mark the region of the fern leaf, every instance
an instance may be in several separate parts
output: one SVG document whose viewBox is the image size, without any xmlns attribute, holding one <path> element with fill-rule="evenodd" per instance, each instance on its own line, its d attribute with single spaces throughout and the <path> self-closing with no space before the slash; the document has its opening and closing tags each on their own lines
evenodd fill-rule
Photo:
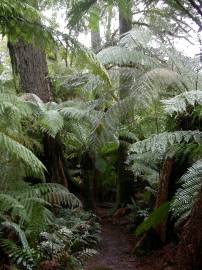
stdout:
<svg viewBox="0 0 202 270">
<path fill-rule="evenodd" d="M 183 183 L 182 184 L 181 188 L 179 188 L 175 195 L 173 203 L 172 202 L 171 208 L 173 215 L 177 220 L 177 225 L 179 224 L 188 217 L 195 201 L 201 188 L 202 166 L 202 160 L 198 160 L 198 161 L 194 163 L 182 177 L 181 176 L 180 183 Z"/>
<path fill-rule="evenodd" d="M 24 232 L 20 227 L 18 224 L 8 221 L 4 222 L 2 222 L 1 225 L 2 228 L 8 228 L 12 230 L 17 234 L 22 245 L 25 249 L 30 250 L 30 249 L 26 236 Z"/>
<path fill-rule="evenodd" d="M 139 236 L 143 234 L 145 232 L 153 228 L 155 229 L 167 216 L 170 208 L 170 202 L 166 202 L 158 208 L 153 211 L 146 220 L 141 223 L 137 228 L 135 232 L 136 235 Z"/>
<path fill-rule="evenodd" d="M 11 138 L 5 134 L 1 132 L 0 133 L 0 148 L 4 151 L 6 150 L 12 156 L 23 161 L 26 165 L 28 165 L 31 170 L 34 174 L 38 176 L 43 177 L 43 172 L 45 169 L 44 165 L 41 162 L 31 151 L 21 144 Z"/>
<path fill-rule="evenodd" d="M 189 105 L 193 106 L 200 105 L 202 104 L 202 91 L 198 91 L 191 91 L 185 92 L 172 98 L 168 100 L 162 100 L 162 104 L 163 102 L 165 112 L 171 115 L 175 113 L 181 113 L 186 112 L 187 106 Z"/>
<path fill-rule="evenodd" d="M 188 142 L 194 141 L 198 143 L 201 142 L 202 137 L 202 133 L 199 131 L 177 131 L 173 132 L 166 132 L 159 134 L 154 135 L 149 138 L 142 141 L 139 141 L 131 145 L 129 152 L 131 153 L 135 152 L 138 153 L 142 153 L 150 151 L 154 153 L 157 151 L 160 153 L 164 153 L 166 151 L 167 147 L 172 145 L 175 144 L 179 144 L 183 142 L 190 143 Z"/>
<path fill-rule="evenodd" d="M 54 138 L 61 129 L 63 128 L 64 124 L 63 118 L 59 112 L 55 110 L 48 110 L 44 112 L 38 120 L 38 124 L 39 124 L 42 131 L 45 132 Z"/>
</svg>

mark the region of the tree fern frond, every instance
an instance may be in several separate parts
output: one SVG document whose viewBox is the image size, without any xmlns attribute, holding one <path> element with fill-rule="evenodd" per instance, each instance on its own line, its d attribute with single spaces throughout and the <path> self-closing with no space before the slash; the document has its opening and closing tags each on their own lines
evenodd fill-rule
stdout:
<svg viewBox="0 0 202 270">
<path fill-rule="evenodd" d="M 180 183 L 183 183 L 182 184 L 181 188 L 179 188 L 175 195 L 174 200 L 171 206 L 171 208 L 173 215 L 177 220 L 177 224 L 179 224 L 188 217 L 192 209 L 194 203 L 197 198 L 198 195 L 201 188 L 202 180 L 201 182 L 202 176 L 202 160 L 198 160 L 198 161 L 194 163 L 182 177 L 181 176 Z"/>
<path fill-rule="evenodd" d="M 3 215 L 7 213 L 11 213 L 10 214 L 13 219 L 15 219 L 17 215 L 20 219 L 26 220 L 27 218 L 27 213 L 25 209 L 24 205 L 11 195 L 9 194 L 4 194 L 0 193 L 0 214 Z"/>
<path fill-rule="evenodd" d="M 170 86 L 172 86 L 176 88 L 175 91 L 178 89 L 182 91 L 183 89 L 184 91 L 185 87 L 183 81 L 183 77 L 179 74 L 178 73 L 173 71 L 166 68 L 155 68 L 145 74 L 144 74 L 142 78 L 144 83 L 149 87 L 153 89 L 155 89 L 157 86 L 162 92 L 163 88 L 165 90 Z"/>
<path fill-rule="evenodd" d="M 181 113 L 186 112 L 187 106 L 189 105 L 193 106 L 200 105 L 202 104 L 202 91 L 198 91 L 191 91 L 185 92 L 170 99 L 166 100 L 162 100 L 162 104 L 163 102 L 165 112 L 171 115 L 175 113 Z"/>
<path fill-rule="evenodd" d="M 183 142 L 188 143 L 192 141 L 194 141 L 198 143 L 201 142 L 202 137 L 202 133 L 199 131 L 177 131 L 173 132 L 166 132 L 159 134 L 154 135 L 149 138 L 142 141 L 139 141 L 130 146 L 130 153 L 136 152 L 137 153 L 142 153 L 150 151 L 155 153 L 157 151 L 161 153 L 165 152 L 168 146 L 170 146 L 174 144 L 179 144 Z"/>
<path fill-rule="evenodd" d="M 37 121 L 42 131 L 45 132 L 54 138 L 61 129 L 63 128 L 64 124 L 63 118 L 59 112 L 55 110 L 48 110 L 44 112 L 43 113 L 39 118 L 38 121 Z"/>
<path fill-rule="evenodd" d="M 31 108 L 36 110 L 37 113 L 42 112 L 45 110 L 45 105 L 41 99 L 36 95 L 32 93 L 27 93 L 25 94 L 24 94 L 20 97 L 22 101 L 23 101 L 31 106 Z"/>
<path fill-rule="evenodd" d="M 27 200 L 25 199 L 34 197 L 37 198 L 41 198 L 46 201 L 52 204 L 64 205 L 68 206 L 72 208 L 81 207 L 81 203 L 77 197 L 68 191 L 64 186 L 57 184 L 47 183 L 43 183 L 45 184 L 41 184 L 35 185 L 26 189 L 19 194 L 16 193 L 17 199 L 20 201 Z"/>
<path fill-rule="evenodd" d="M 43 172 L 45 169 L 44 165 L 41 162 L 31 151 L 24 146 L 5 134 L 1 132 L 0 133 L 0 148 L 4 151 L 6 150 L 12 156 L 23 161 L 26 165 L 28 165 L 32 172 L 37 175 L 41 177 L 43 176 Z"/>
<path fill-rule="evenodd" d="M 151 229 L 152 228 L 156 228 L 167 216 L 169 212 L 170 206 L 170 202 L 167 202 L 163 204 L 158 208 L 153 211 L 137 228 L 135 232 L 136 235 L 138 236 Z"/>
<path fill-rule="evenodd" d="M 11 230 L 15 232 L 19 238 L 20 241 L 23 247 L 24 248 L 28 250 L 30 250 L 30 247 L 27 240 L 25 233 L 20 227 L 19 225 L 10 221 L 6 221 L 1 223 L 1 227 L 2 229 L 6 228 Z"/>
<path fill-rule="evenodd" d="M 158 66 L 161 66 L 156 59 L 144 54 L 144 52 L 140 51 L 132 51 L 124 47 L 115 46 L 113 47 L 109 47 L 105 49 L 98 53 L 98 57 L 102 64 L 108 66 L 123 66 L 127 67 L 128 66 L 139 69 L 143 71 L 145 71 L 151 68 L 154 68 Z"/>
<path fill-rule="evenodd" d="M 148 30 L 143 29 L 139 28 L 135 29 L 135 28 L 130 31 L 127 32 L 122 35 L 120 40 L 119 43 L 120 46 L 125 47 L 131 50 L 139 48 L 137 49 L 148 47 L 152 48 L 151 47 L 153 37 L 152 33 Z M 156 42 L 158 41 L 155 36 L 155 40 Z"/>
<path fill-rule="evenodd" d="M 0 244 L 6 254 L 8 254 L 8 255 L 12 262 L 16 264 L 17 266 L 25 268 L 27 270 L 33 270 L 35 266 L 36 266 L 40 256 L 34 249 L 29 249 L 29 250 L 16 245 L 13 241 L 5 239 L 1 239 L 1 244 Z"/>
<path fill-rule="evenodd" d="M 87 68 L 93 74 L 98 76 L 108 84 L 108 86 L 111 86 L 111 81 L 107 71 L 100 60 L 99 57 L 90 50 L 86 48 L 81 44 L 77 41 L 73 39 L 69 36 L 67 36 L 68 42 L 71 43 L 72 52 L 78 66 L 78 67 Z"/>
</svg>

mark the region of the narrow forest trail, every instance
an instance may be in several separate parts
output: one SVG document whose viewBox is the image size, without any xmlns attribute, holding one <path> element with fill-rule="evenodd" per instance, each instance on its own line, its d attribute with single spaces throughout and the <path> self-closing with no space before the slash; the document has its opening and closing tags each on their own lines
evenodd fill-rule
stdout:
<svg viewBox="0 0 202 270">
<path fill-rule="evenodd" d="M 98 251 L 99 253 L 88 261 L 85 269 L 88 270 L 102 270 L 138 270 L 136 264 L 135 258 L 132 254 L 132 250 L 134 246 L 134 242 L 135 240 L 132 234 L 127 233 L 126 226 L 121 226 L 117 224 L 112 224 L 111 220 L 106 218 L 103 214 L 106 210 L 99 210 L 99 215 L 101 218 L 102 228 L 100 248 Z M 101 216 L 100 214 L 101 211 Z"/>
</svg>

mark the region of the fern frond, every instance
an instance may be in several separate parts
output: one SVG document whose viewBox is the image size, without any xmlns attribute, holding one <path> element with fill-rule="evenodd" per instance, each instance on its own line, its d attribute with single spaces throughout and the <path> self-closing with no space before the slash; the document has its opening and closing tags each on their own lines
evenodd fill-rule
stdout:
<svg viewBox="0 0 202 270">
<path fill-rule="evenodd" d="M 30 198 L 40 198 L 52 204 L 64 205 L 69 207 L 72 208 L 81 207 L 81 203 L 78 198 L 67 190 L 64 186 L 57 184 L 47 183 L 43 183 L 45 184 L 41 184 L 35 185 L 26 189 L 20 193 L 21 194 L 16 193 L 17 199 L 21 202 Z"/>
<path fill-rule="evenodd" d="M 17 266 L 25 268 L 27 270 L 33 270 L 35 266 L 36 266 L 40 256 L 34 249 L 30 249 L 28 250 L 19 246 L 18 246 L 13 242 L 10 240 L 5 239 L 1 239 L 1 244 L 0 244 L 6 254 L 8 254 L 8 255 L 12 262 L 16 264 Z"/>
<path fill-rule="evenodd" d="M 181 188 L 179 188 L 175 195 L 174 200 L 171 206 L 171 208 L 173 215 L 177 220 L 177 224 L 179 224 L 186 219 L 189 215 L 192 209 L 194 203 L 197 198 L 198 195 L 201 188 L 202 180 L 201 182 L 202 176 L 202 160 L 198 160 L 198 161 L 194 163 L 182 177 L 181 176 L 180 183 L 183 183 L 182 184 Z"/>
<path fill-rule="evenodd" d="M 150 151 L 154 153 L 157 151 L 160 153 L 164 153 L 166 151 L 167 147 L 172 145 L 175 144 L 179 144 L 183 142 L 188 143 L 192 141 L 197 142 L 195 143 L 200 143 L 202 138 L 202 133 L 199 131 L 177 131 L 173 132 L 166 132 L 159 134 L 154 135 L 149 138 L 142 141 L 139 141 L 130 146 L 130 153 L 136 152 L 137 153 L 142 153 Z"/>
<path fill-rule="evenodd" d="M 72 43 L 71 44 L 72 53 L 75 58 L 77 65 L 83 68 L 85 67 L 86 68 L 93 74 L 98 76 L 110 86 L 111 86 L 111 81 L 107 71 L 97 55 L 93 53 L 94 52 L 85 47 L 77 41 L 73 39 L 69 36 L 67 36 L 68 42 L 68 43 Z"/>
<path fill-rule="evenodd" d="M 62 128 L 63 128 L 64 124 L 63 118 L 59 112 L 55 110 L 47 110 L 39 117 L 38 121 L 37 121 L 39 125 L 41 130 L 46 133 L 53 137 L 53 139 Z"/>
<path fill-rule="evenodd" d="M 156 59 L 144 54 L 145 53 L 141 51 L 129 50 L 130 49 L 123 47 L 116 46 L 112 47 L 109 47 L 105 49 L 98 53 L 98 58 L 102 63 L 103 65 L 108 66 L 118 66 L 122 67 L 123 66 L 127 67 L 127 66 L 139 69 L 143 71 L 145 71 L 151 68 L 154 68 L 160 65 Z"/>
<path fill-rule="evenodd" d="M 43 177 L 43 172 L 45 169 L 44 165 L 41 162 L 31 151 L 24 146 L 5 134 L 1 132 L 0 133 L 0 148 L 4 151 L 6 150 L 12 156 L 23 161 L 31 170 L 34 174 L 38 176 Z"/>
<path fill-rule="evenodd" d="M 172 98 L 168 100 L 162 100 L 162 104 L 163 102 L 165 112 L 171 115 L 175 113 L 181 113 L 186 112 L 187 106 L 189 105 L 193 106 L 200 105 L 202 104 L 202 91 L 198 91 L 191 91 L 185 92 Z"/>
<path fill-rule="evenodd" d="M 170 206 L 170 202 L 167 202 L 163 204 L 158 208 L 153 211 L 137 228 L 135 232 L 136 235 L 139 236 L 143 234 L 145 232 L 151 229 L 152 228 L 156 228 L 167 216 L 169 212 Z"/>
<path fill-rule="evenodd" d="M 155 68 L 150 71 L 146 73 L 142 76 L 142 80 L 146 88 L 147 87 L 148 87 L 154 90 L 154 89 L 158 87 L 159 91 L 163 92 L 164 89 L 164 92 L 167 88 L 173 86 L 171 87 L 175 88 L 175 91 L 181 91 L 185 90 L 185 86 L 183 80 L 183 76 L 178 73 L 167 68 Z"/>
<path fill-rule="evenodd" d="M 25 233 L 20 227 L 18 224 L 8 221 L 1 223 L 1 227 L 2 229 L 7 228 L 15 232 L 19 239 L 23 247 L 24 248 L 29 251 L 30 249 Z"/>
<path fill-rule="evenodd" d="M 7 213 L 11 213 L 10 214 L 13 219 L 15 219 L 17 215 L 20 219 L 26 220 L 27 218 L 27 213 L 23 204 L 21 203 L 15 198 L 10 194 L 4 194 L 0 193 L 0 215 L 3 215 Z"/>
</svg>

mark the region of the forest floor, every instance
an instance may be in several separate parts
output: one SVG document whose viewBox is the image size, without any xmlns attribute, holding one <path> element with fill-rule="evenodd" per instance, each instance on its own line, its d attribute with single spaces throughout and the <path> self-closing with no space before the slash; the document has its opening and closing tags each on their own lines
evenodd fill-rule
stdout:
<svg viewBox="0 0 202 270">
<path fill-rule="evenodd" d="M 136 270 L 136 263 L 135 258 L 132 254 L 132 250 L 134 246 L 134 238 L 132 234 L 126 233 L 126 227 L 117 223 L 113 224 L 111 219 L 107 218 L 106 209 L 98 209 L 98 214 L 101 219 L 102 230 L 101 237 L 102 239 L 100 245 L 99 253 L 88 261 L 86 268 L 86 270 Z"/>
<path fill-rule="evenodd" d="M 121 219 L 114 223 L 107 213 L 107 209 L 100 208 L 96 211 L 101 220 L 101 227 L 102 225 L 101 234 L 101 242 L 98 248 L 98 254 L 91 258 L 87 263 L 85 270 L 171 270 L 167 263 L 169 251 L 172 247 L 168 246 L 162 249 L 157 250 L 148 256 L 142 257 L 135 257 L 133 253 L 134 248 L 136 241 L 135 237 L 131 231 L 129 231 L 129 224 L 127 224 L 127 220 Z M 166 255 L 166 262 L 165 260 L 165 253 Z"/>
</svg>

